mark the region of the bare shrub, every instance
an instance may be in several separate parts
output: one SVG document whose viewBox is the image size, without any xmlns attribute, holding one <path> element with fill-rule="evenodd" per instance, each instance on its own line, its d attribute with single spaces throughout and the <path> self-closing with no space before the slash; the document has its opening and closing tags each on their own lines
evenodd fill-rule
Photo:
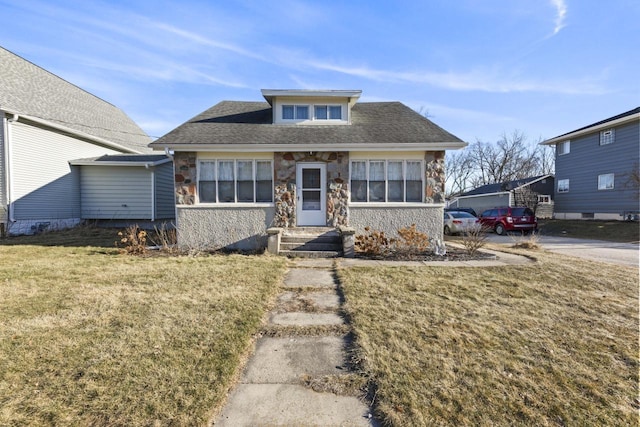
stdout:
<svg viewBox="0 0 640 427">
<path fill-rule="evenodd" d="M 407 254 L 418 254 L 426 252 L 429 250 L 430 244 L 429 237 L 424 233 L 417 231 L 415 223 L 409 227 L 405 227 L 398 230 L 399 239 L 395 239 L 394 246 L 395 251 Z"/>
<path fill-rule="evenodd" d="M 395 239 L 388 238 L 383 231 L 372 230 L 368 226 L 364 228 L 366 233 L 364 234 L 357 235 L 355 239 L 355 246 L 356 250 L 365 254 L 377 256 L 386 255 L 390 253 Z"/>
<path fill-rule="evenodd" d="M 115 242 L 121 253 L 140 255 L 147 253 L 147 232 L 139 228 L 138 225 L 132 225 L 117 233 L 121 240 Z"/>
<path fill-rule="evenodd" d="M 154 233 L 147 236 L 150 242 L 161 250 L 164 251 L 170 252 L 174 251 L 177 243 L 177 237 L 175 227 L 169 225 L 164 221 L 160 226 L 154 225 Z"/>
<path fill-rule="evenodd" d="M 486 245 L 487 234 L 490 230 L 490 228 L 486 226 L 478 226 L 473 227 L 469 227 L 466 232 L 462 236 L 462 244 L 467 252 L 470 256 L 474 256 L 480 249 Z"/>
<path fill-rule="evenodd" d="M 540 248 L 539 243 L 539 233 L 532 232 L 526 237 L 514 238 L 514 244 L 511 246 L 514 248 L 534 250 Z"/>
</svg>

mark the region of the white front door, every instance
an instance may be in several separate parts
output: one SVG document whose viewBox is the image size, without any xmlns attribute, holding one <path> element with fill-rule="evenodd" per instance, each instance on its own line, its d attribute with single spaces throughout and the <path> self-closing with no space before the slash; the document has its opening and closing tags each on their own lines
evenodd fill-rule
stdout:
<svg viewBox="0 0 640 427">
<path fill-rule="evenodd" d="M 297 226 L 326 226 L 326 163 L 296 163 L 296 186 L 297 202 L 296 206 Z"/>
</svg>

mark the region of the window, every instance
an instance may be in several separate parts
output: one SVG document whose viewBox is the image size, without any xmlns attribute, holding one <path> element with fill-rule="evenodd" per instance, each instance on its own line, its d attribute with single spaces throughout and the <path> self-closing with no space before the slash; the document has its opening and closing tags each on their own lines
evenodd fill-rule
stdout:
<svg viewBox="0 0 640 427">
<path fill-rule="evenodd" d="M 335 106 L 319 105 L 314 105 L 314 116 L 315 120 L 342 120 L 342 107 L 339 105 Z"/>
<path fill-rule="evenodd" d="M 245 203 L 264 202 L 269 203 L 273 201 L 273 183 L 272 160 L 206 160 L 199 162 L 198 194 L 200 203 Z"/>
<path fill-rule="evenodd" d="M 539 204 L 547 204 L 551 203 L 551 199 L 550 195 L 537 195 L 537 200 Z"/>
<path fill-rule="evenodd" d="M 605 145 L 613 143 L 614 141 L 615 136 L 614 129 L 608 129 L 610 130 L 601 131 L 600 134 L 600 145 Z"/>
<path fill-rule="evenodd" d="M 351 164 L 351 202 L 423 202 L 423 162 L 419 160 L 353 160 Z"/>
<path fill-rule="evenodd" d="M 565 141 L 557 144 L 557 155 L 561 155 L 568 154 L 570 151 L 570 141 Z"/>
<path fill-rule="evenodd" d="M 614 189 L 614 176 L 613 172 L 608 174 L 602 174 L 598 176 L 598 190 L 609 190 Z"/>
<path fill-rule="evenodd" d="M 560 179 L 562 180 L 558 180 L 558 183 L 557 192 L 560 193 L 568 192 L 569 190 L 569 179 Z"/>
<path fill-rule="evenodd" d="M 283 120 L 309 120 L 309 105 L 282 105 L 282 116 Z"/>
</svg>

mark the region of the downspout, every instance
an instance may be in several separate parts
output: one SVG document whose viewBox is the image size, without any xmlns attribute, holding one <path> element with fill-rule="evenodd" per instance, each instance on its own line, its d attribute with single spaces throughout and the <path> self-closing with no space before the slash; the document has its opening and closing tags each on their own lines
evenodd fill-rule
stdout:
<svg viewBox="0 0 640 427">
<path fill-rule="evenodd" d="M 151 170 L 151 222 L 155 221 L 156 211 L 156 204 L 155 183 L 155 170 L 153 167 Z M 150 169 L 150 164 L 146 163 L 145 166 L 146 169 Z"/>
<path fill-rule="evenodd" d="M 173 200 L 174 198 L 174 225 L 177 230 L 178 224 L 178 207 L 176 201 L 175 203 L 176 198 L 175 193 L 175 166 L 174 153 L 169 149 L 170 148 L 165 146 L 164 151 L 166 156 L 170 158 L 172 162 L 172 167 L 173 169 L 172 174 L 174 177 L 173 181 L 174 191 Z"/>
<path fill-rule="evenodd" d="M 6 193 L 7 197 L 8 219 L 11 222 L 15 222 L 14 211 L 14 204 L 13 197 L 14 189 L 13 182 L 11 178 L 11 173 L 12 165 L 11 160 L 12 156 L 11 131 L 11 124 L 19 120 L 19 116 L 17 113 L 13 113 L 11 118 L 6 119 L 6 123 L 4 135 L 3 135 L 5 143 L 5 171 Z"/>
</svg>

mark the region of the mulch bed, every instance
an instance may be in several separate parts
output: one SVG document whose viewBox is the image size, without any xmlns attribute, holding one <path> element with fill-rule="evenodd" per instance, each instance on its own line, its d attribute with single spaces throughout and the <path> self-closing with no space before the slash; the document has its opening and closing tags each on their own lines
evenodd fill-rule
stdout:
<svg viewBox="0 0 640 427">
<path fill-rule="evenodd" d="M 457 248 L 447 247 L 447 251 L 445 255 L 437 255 L 432 252 L 422 253 L 418 254 L 393 252 L 385 255 L 373 255 L 355 251 L 355 258 L 362 259 L 394 261 L 460 261 L 483 260 L 494 259 L 497 257 L 492 254 L 480 251 L 473 255 L 469 255 L 466 250 Z"/>
</svg>

